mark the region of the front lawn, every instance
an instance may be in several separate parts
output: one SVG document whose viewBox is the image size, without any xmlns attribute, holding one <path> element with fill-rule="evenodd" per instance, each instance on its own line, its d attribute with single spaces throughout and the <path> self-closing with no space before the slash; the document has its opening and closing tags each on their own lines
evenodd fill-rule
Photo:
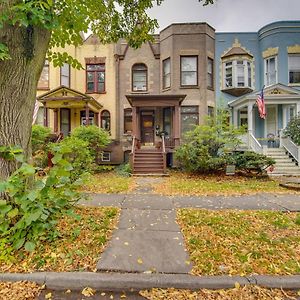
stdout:
<svg viewBox="0 0 300 300">
<path fill-rule="evenodd" d="M 111 172 L 105 172 L 93 175 L 90 175 L 88 179 L 86 184 L 82 187 L 82 191 L 86 192 L 97 193 L 125 193 L 129 192 L 133 190 L 135 186 L 134 177 L 125 177 L 117 174 L 117 173 L 113 171 Z"/>
<path fill-rule="evenodd" d="M 68 216 L 64 217 L 58 224 L 57 231 L 52 233 L 53 241 L 41 242 L 33 252 L 15 251 L 11 258 L 4 258 L 5 260 L 0 261 L 0 272 L 22 272 L 45 271 L 95 271 L 96 264 L 108 241 L 117 222 L 119 214 L 119 209 L 109 207 L 107 208 L 79 208 L 75 210 L 79 217 L 76 218 Z"/>
<path fill-rule="evenodd" d="M 165 181 L 155 186 L 155 191 L 160 194 L 169 195 L 232 195 L 253 194 L 262 192 L 271 193 L 290 193 L 291 191 L 281 187 L 277 181 L 266 178 L 251 178 L 240 176 L 210 175 L 192 175 L 182 172 L 171 172 L 169 177 L 165 179 Z"/>
<path fill-rule="evenodd" d="M 192 273 L 196 275 L 206 275 L 235 274 L 243 275 L 248 274 L 300 274 L 300 214 L 268 211 L 215 211 L 196 209 L 179 209 L 177 215 L 177 220 L 181 227 L 193 266 Z"/>
</svg>

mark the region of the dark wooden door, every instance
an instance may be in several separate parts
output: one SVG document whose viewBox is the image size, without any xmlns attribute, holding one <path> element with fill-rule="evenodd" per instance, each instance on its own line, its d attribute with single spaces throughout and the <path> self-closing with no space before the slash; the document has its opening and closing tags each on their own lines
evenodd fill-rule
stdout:
<svg viewBox="0 0 300 300">
<path fill-rule="evenodd" d="M 154 143 L 154 115 L 155 114 L 151 113 L 144 114 L 142 112 L 141 117 L 141 142 L 145 144 Z"/>
</svg>

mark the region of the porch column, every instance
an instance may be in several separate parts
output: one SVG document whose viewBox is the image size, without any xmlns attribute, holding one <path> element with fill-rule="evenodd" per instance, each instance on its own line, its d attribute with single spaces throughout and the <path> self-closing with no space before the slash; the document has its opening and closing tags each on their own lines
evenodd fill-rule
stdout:
<svg viewBox="0 0 300 300">
<path fill-rule="evenodd" d="M 138 106 L 136 109 L 136 135 L 137 139 L 141 140 L 141 124 L 140 113 L 140 109 Z"/>
<path fill-rule="evenodd" d="M 251 131 L 252 133 L 253 129 L 253 103 L 249 103 L 247 109 L 248 125 L 248 131 Z"/>
<path fill-rule="evenodd" d="M 89 112 L 90 112 L 88 104 L 86 104 L 85 109 L 86 122 L 85 126 L 89 126 L 90 125 L 89 122 Z"/>
<path fill-rule="evenodd" d="M 179 146 L 180 136 L 180 110 L 179 105 L 175 105 L 174 110 L 174 115 L 173 113 L 174 118 L 173 120 L 174 132 L 175 146 Z"/>
<path fill-rule="evenodd" d="M 282 120 L 282 128 L 284 129 L 287 125 L 287 105 L 283 105 L 282 108 L 282 115 L 283 113 Z"/>
<path fill-rule="evenodd" d="M 137 109 L 134 105 L 132 108 L 132 135 L 137 137 Z"/>
<path fill-rule="evenodd" d="M 46 127 L 48 127 L 48 112 L 45 102 L 43 105 L 43 125 Z"/>
<path fill-rule="evenodd" d="M 233 108 L 233 123 L 234 127 L 238 127 L 238 109 L 237 108 Z"/>
<path fill-rule="evenodd" d="M 299 100 L 296 104 L 296 115 L 297 117 L 300 112 L 300 103 Z"/>
<path fill-rule="evenodd" d="M 58 109 L 56 109 L 58 108 L 54 109 L 54 133 L 58 134 Z"/>
</svg>

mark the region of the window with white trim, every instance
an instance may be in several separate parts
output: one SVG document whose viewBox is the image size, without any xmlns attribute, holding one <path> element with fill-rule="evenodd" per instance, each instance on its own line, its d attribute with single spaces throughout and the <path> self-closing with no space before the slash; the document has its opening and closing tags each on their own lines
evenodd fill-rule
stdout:
<svg viewBox="0 0 300 300">
<path fill-rule="evenodd" d="M 224 89 L 237 88 L 252 88 L 252 64 L 253 63 L 248 60 L 244 59 L 244 60 L 240 59 L 242 60 L 234 60 L 228 61 L 223 63 L 223 85 Z"/>
<path fill-rule="evenodd" d="M 170 58 L 166 58 L 168 59 L 163 60 L 163 89 L 169 88 L 171 85 L 171 63 Z"/>
<path fill-rule="evenodd" d="M 111 153 L 109 152 L 102 152 L 102 157 L 101 158 L 102 162 L 110 162 L 111 160 Z"/>
<path fill-rule="evenodd" d="M 270 57 L 265 59 L 264 62 L 265 77 L 265 81 L 264 81 L 266 86 L 272 85 L 277 83 L 277 56 L 273 56 L 275 57 Z"/>
<path fill-rule="evenodd" d="M 297 55 L 289 55 L 288 60 L 289 78 L 289 83 L 292 84 L 300 84 L 300 54 L 295 54 Z"/>
<path fill-rule="evenodd" d="M 182 56 L 180 57 L 181 69 L 181 86 L 197 86 L 198 84 L 198 69 L 197 71 L 198 65 L 198 57 L 196 56 Z"/>
<path fill-rule="evenodd" d="M 70 65 L 66 63 L 64 63 L 63 66 L 60 67 L 60 84 L 67 87 L 70 87 Z"/>
</svg>

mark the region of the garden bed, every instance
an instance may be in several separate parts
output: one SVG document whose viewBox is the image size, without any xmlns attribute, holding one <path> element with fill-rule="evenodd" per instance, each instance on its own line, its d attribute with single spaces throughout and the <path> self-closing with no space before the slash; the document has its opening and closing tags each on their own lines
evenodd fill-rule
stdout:
<svg viewBox="0 0 300 300">
<path fill-rule="evenodd" d="M 177 220 L 181 227 L 193 266 L 192 270 L 192 274 L 197 275 L 219 275 L 223 274 L 238 275 L 260 274 L 287 275 L 300 273 L 300 214 L 268 211 L 215 211 L 195 209 L 182 209 L 178 211 Z"/>
</svg>

